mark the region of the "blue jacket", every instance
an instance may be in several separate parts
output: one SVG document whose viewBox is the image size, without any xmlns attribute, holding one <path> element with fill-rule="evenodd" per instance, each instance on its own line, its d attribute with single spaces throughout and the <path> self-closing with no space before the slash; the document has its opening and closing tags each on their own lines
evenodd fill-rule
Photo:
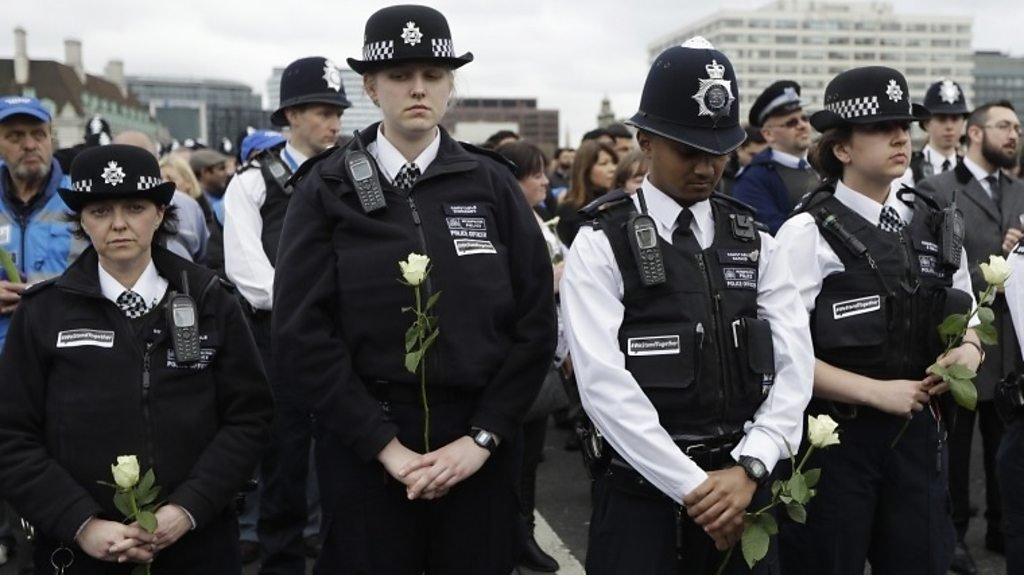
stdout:
<svg viewBox="0 0 1024 576">
<path fill-rule="evenodd" d="M 788 217 L 794 208 L 789 199 L 788 191 L 781 177 L 775 169 L 771 148 L 767 148 L 752 158 L 751 162 L 737 177 L 732 187 L 731 196 L 755 208 L 757 221 L 767 226 L 773 236 Z"/>
<path fill-rule="evenodd" d="M 70 182 L 54 159 L 49 179 L 33 212 L 22 221 L 10 205 L 6 188 L 8 180 L 7 167 L 0 162 L 0 247 L 9 252 L 24 282 L 32 284 L 60 275 L 82 252 L 89 242 L 75 239 L 71 233 L 71 226 L 64 220 L 69 210 L 57 192 L 58 187 L 70 187 Z M 2 351 L 11 315 L 0 315 L 0 349 Z M 9 280 L 1 267 L 0 279 Z"/>
</svg>

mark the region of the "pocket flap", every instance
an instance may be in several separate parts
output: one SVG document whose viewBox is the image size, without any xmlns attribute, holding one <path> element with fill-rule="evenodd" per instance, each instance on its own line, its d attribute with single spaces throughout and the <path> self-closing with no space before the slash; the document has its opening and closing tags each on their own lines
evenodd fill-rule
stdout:
<svg viewBox="0 0 1024 576">
<path fill-rule="evenodd" d="M 771 326 L 767 320 L 756 318 L 744 318 L 746 341 L 748 360 L 750 369 L 756 373 L 765 374 L 775 374 L 775 368 L 774 349 Z"/>
<path fill-rule="evenodd" d="M 699 353 L 695 345 L 697 326 L 693 323 L 651 325 L 625 328 L 619 334 L 620 346 L 625 356 L 625 366 L 643 388 L 685 388 L 693 384 L 696 364 L 699 361 Z"/>
<path fill-rule="evenodd" d="M 887 319 L 888 297 L 880 294 L 866 295 L 862 294 L 832 294 L 819 296 L 814 313 L 815 325 L 815 347 L 825 349 L 878 346 L 887 340 Z"/>
</svg>

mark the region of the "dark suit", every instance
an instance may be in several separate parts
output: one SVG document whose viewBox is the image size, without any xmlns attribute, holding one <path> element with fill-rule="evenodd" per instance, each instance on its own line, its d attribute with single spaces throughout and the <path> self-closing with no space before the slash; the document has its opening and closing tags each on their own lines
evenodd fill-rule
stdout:
<svg viewBox="0 0 1024 576">
<path fill-rule="evenodd" d="M 917 185 L 918 189 L 933 193 L 948 203 L 956 190 L 957 207 L 964 213 L 966 226 L 965 249 L 969 260 L 972 283 L 976 294 L 986 286 L 979 264 L 987 261 L 990 255 L 1003 255 L 1002 242 L 1008 228 L 1022 228 L 1019 218 L 1024 212 L 1024 184 L 1019 180 L 1004 177 L 1001 188 L 1001 202 L 997 204 L 961 161 L 955 169 L 924 180 Z M 975 381 L 979 393 L 978 418 L 983 444 L 986 481 L 986 517 L 991 535 L 1000 535 L 1001 509 L 994 459 L 1004 429 L 995 412 L 992 400 L 995 386 L 1003 376 L 1015 367 L 1019 349 L 1005 299 L 1000 294 L 992 307 L 995 313 L 999 344 L 986 347 L 986 358 Z M 968 488 L 970 453 L 976 413 L 959 409 L 956 423 L 950 435 L 950 489 L 953 502 L 953 519 L 961 539 L 969 521 L 969 492 Z"/>
</svg>

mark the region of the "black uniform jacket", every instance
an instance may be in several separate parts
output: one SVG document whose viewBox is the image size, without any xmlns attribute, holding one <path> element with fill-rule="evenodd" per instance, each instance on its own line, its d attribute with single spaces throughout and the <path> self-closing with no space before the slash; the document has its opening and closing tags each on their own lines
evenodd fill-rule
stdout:
<svg viewBox="0 0 1024 576">
<path fill-rule="evenodd" d="M 345 149 L 335 149 L 305 163 L 292 179 L 297 182 L 281 237 L 276 268 L 273 325 L 274 352 L 280 372 L 314 409 L 318 421 L 365 459 L 371 459 L 398 433 L 366 386 L 379 383 L 418 385 L 419 378 L 404 368 L 405 334 L 414 316 L 401 310 L 414 304 L 413 289 L 400 283 L 399 263 L 412 252 L 428 254 L 432 267 L 424 295 L 441 292 L 435 312 L 439 318 L 440 335 L 427 358 L 428 387 L 459 387 L 478 391 L 478 405 L 470 424 L 507 438 L 515 433 L 551 365 L 556 337 L 551 264 L 543 237 L 514 177 L 498 156 L 455 142 L 442 128 L 439 153 L 407 195 L 381 178 L 387 208 L 368 215 L 363 211 L 345 169 Z M 376 138 L 377 125 L 362 130 L 364 145 Z"/>
<path fill-rule="evenodd" d="M 118 455 L 137 455 L 143 473 L 152 467 L 162 491 L 159 499 L 185 507 L 201 528 L 221 515 L 253 472 L 267 438 L 273 411 L 272 397 L 254 343 L 235 296 L 209 271 L 154 245 L 153 258 L 157 270 L 169 283 L 168 291 L 181 291 L 181 271 L 188 273 L 190 291 L 197 304 L 202 360 L 194 365 L 177 365 L 163 309 L 156 310 L 159 319 L 138 335 L 127 317 L 100 292 L 97 254 L 91 247 L 61 276 L 28 289 L 15 313 L 0 363 L 0 495 L 45 535 L 70 544 L 82 523 L 92 515 L 122 521 L 112 501 L 113 489 L 97 481 L 112 482 L 111 467 Z"/>
</svg>

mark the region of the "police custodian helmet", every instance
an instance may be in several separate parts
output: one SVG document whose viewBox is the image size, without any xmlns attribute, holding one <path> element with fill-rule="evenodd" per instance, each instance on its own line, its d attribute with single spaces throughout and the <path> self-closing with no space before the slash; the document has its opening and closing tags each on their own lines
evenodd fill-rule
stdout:
<svg viewBox="0 0 1024 576">
<path fill-rule="evenodd" d="M 894 69 L 880 66 L 869 66 L 848 70 L 834 77 L 825 88 L 824 109 L 814 113 L 810 119 L 812 126 L 820 132 L 842 126 L 867 124 L 891 121 L 916 121 L 929 119 L 930 114 L 926 108 L 911 101 L 907 82 L 903 74 Z"/>
<path fill-rule="evenodd" d="M 671 47 L 660 54 L 651 66 L 642 94 L 639 111 L 626 122 L 638 128 L 716 155 L 724 155 L 739 147 L 747 137 L 739 121 L 739 91 L 734 71 L 729 59 L 702 37 L 694 37 L 680 46 Z"/>
<path fill-rule="evenodd" d="M 957 115 L 966 116 L 970 114 L 963 91 L 959 84 L 946 78 L 932 84 L 926 92 L 923 103 L 924 107 L 932 114 Z"/>
<path fill-rule="evenodd" d="M 346 97 L 340 70 L 331 60 L 321 57 L 307 57 L 295 61 L 288 65 L 282 74 L 280 88 L 280 106 L 271 116 L 271 122 L 278 127 L 288 125 L 285 109 L 293 106 L 305 104 L 324 104 L 336 106 L 343 109 L 351 107 L 351 103 Z"/>
<path fill-rule="evenodd" d="M 473 54 L 468 52 L 456 57 L 448 22 L 442 13 L 433 8 L 417 5 L 397 5 L 384 8 L 371 15 L 366 24 L 364 35 L 363 60 L 348 57 L 347 62 L 352 69 L 360 74 L 385 66 L 415 61 L 431 61 L 444 63 L 453 70 L 473 61 Z"/>
<path fill-rule="evenodd" d="M 71 188 L 58 188 L 59 194 L 69 208 L 76 213 L 91 202 L 122 198 L 142 198 L 150 200 L 161 206 L 169 205 L 175 190 L 175 185 L 162 179 L 160 169 L 156 159 L 150 152 L 135 146 L 115 144 L 87 148 L 77 155 L 72 163 L 70 176 Z"/>
</svg>

